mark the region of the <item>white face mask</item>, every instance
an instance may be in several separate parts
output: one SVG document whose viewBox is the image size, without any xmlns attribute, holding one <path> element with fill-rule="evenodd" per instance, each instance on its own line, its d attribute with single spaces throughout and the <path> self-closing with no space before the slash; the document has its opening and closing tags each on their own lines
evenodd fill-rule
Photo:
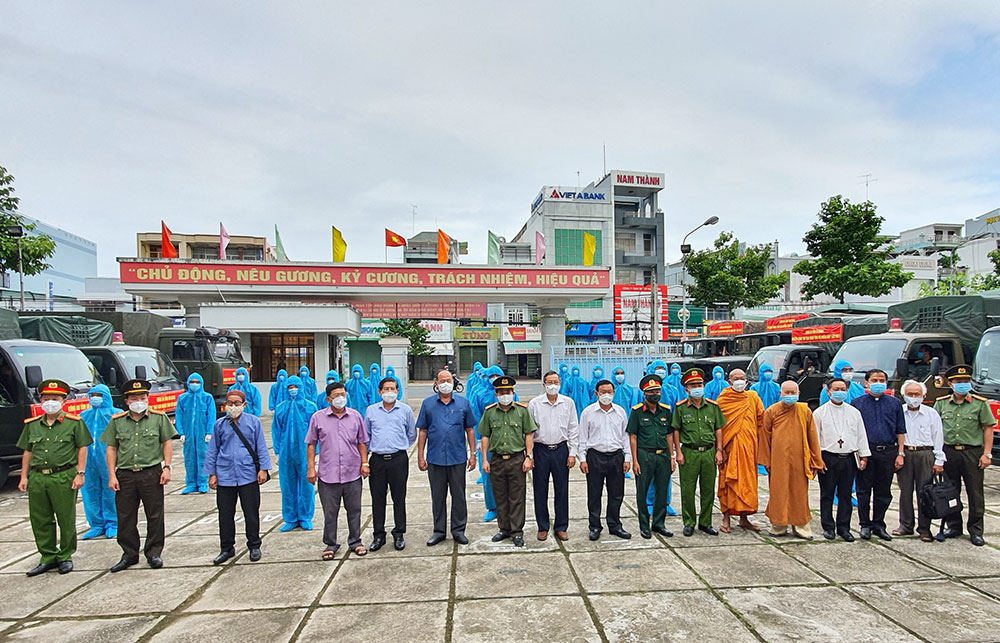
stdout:
<svg viewBox="0 0 1000 643">
<path fill-rule="evenodd" d="M 293 399 L 297 397 L 298 393 L 298 388 L 292 387 L 288 389 L 288 391 L 289 397 Z"/>
<path fill-rule="evenodd" d="M 747 384 L 747 380 L 734 380 L 731 385 L 734 391 L 739 392 L 743 392 L 746 388 Z"/>
<path fill-rule="evenodd" d="M 851 371 L 842 371 L 841 376 L 842 379 L 849 384 L 850 384 L 853 378 L 854 373 Z"/>
<path fill-rule="evenodd" d="M 615 374 L 614 378 L 617 384 L 621 384 L 624 383 L 625 379 L 625 375 L 623 374 Z"/>
<path fill-rule="evenodd" d="M 238 419 L 243 412 L 243 406 L 227 406 L 226 409 L 228 416 L 234 419 Z"/>
<path fill-rule="evenodd" d="M 453 389 L 453 383 L 449 381 L 446 381 L 438 384 L 438 390 L 440 394 L 448 395 L 452 393 Z"/>
<path fill-rule="evenodd" d="M 507 394 L 503 395 L 498 395 L 497 399 L 500 405 L 504 406 L 508 406 L 512 404 L 514 400 L 514 396 L 511 394 Z"/>
<path fill-rule="evenodd" d="M 912 409 L 916 409 L 920 407 L 924 400 L 923 396 L 912 397 L 910 396 L 905 396 L 905 400 L 908 407 Z"/>
<path fill-rule="evenodd" d="M 657 369 L 653 372 L 662 379 L 661 380 L 666 377 L 667 373 L 665 370 L 661 369 Z"/>
<path fill-rule="evenodd" d="M 245 382 L 245 376 L 241 374 L 236 377 L 237 381 L 241 383 Z"/>
<path fill-rule="evenodd" d="M 598 396 L 598 399 L 601 404 L 606 406 L 611 404 L 615 395 L 611 394 L 605 393 Z"/>
<path fill-rule="evenodd" d="M 548 395 L 557 395 L 560 389 L 560 384 L 545 384 L 545 390 Z"/>
<path fill-rule="evenodd" d="M 129 409 L 134 413 L 139 414 L 143 413 L 147 410 L 148 406 L 148 402 L 140 400 L 129 403 Z"/>
<path fill-rule="evenodd" d="M 391 404 L 395 402 L 397 398 L 398 394 L 394 391 L 386 391 L 381 394 L 381 399 L 387 404 Z"/>
<path fill-rule="evenodd" d="M 63 403 L 58 400 L 47 400 L 43 402 L 42 401 L 41 406 L 42 410 L 47 414 L 53 415 L 57 413 L 62 409 Z"/>
<path fill-rule="evenodd" d="M 342 409 L 346 406 L 347 402 L 347 398 L 343 396 L 339 396 L 332 399 L 332 407 L 339 410 Z"/>
</svg>

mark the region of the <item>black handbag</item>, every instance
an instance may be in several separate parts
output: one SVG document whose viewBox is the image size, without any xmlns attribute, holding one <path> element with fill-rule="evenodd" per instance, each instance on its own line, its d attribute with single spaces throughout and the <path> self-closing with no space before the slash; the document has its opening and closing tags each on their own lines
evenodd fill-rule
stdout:
<svg viewBox="0 0 1000 643">
<path fill-rule="evenodd" d="M 257 474 L 261 471 L 260 463 L 258 455 L 238 428 L 236 421 L 231 418 L 228 418 L 229 423 L 233 429 L 236 435 L 250 454 L 254 463 Z M 265 483 L 271 479 L 270 471 L 265 470 L 266 478 Z"/>
<path fill-rule="evenodd" d="M 961 512 L 964 508 L 960 498 L 960 489 L 953 481 L 941 474 L 932 475 L 931 481 L 921 487 L 919 491 L 919 502 L 920 510 L 924 512 L 932 519 L 945 519 Z"/>
</svg>

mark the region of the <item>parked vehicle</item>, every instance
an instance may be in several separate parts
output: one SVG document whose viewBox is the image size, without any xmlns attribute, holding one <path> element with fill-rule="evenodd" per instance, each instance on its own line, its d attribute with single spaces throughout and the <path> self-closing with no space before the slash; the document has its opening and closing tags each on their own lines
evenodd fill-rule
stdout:
<svg viewBox="0 0 1000 643">
<path fill-rule="evenodd" d="M 147 379 L 150 383 L 149 408 L 173 415 L 178 398 L 185 389 L 184 382 L 174 364 L 159 350 L 142 346 L 132 346 L 124 344 L 112 344 L 105 346 L 84 347 L 80 349 L 93 364 L 103 382 L 110 388 L 115 405 L 119 408 L 125 408 L 123 394 L 120 388 L 125 381 L 134 378 Z"/>
</svg>

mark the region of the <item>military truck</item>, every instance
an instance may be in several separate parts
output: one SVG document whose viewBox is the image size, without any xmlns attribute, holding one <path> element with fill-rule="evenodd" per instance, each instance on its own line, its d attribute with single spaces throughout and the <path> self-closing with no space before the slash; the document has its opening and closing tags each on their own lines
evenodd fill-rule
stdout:
<svg viewBox="0 0 1000 643">
<path fill-rule="evenodd" d="M 216 401 L 219 415 L 224 413 L 226 391 L 235 381 L 236 370 L 241 367 L 249 369 L 251 365 L 242 358 L 239 335 L 230 330 L 207 327 L 191 328 L 171 327 L 160 329 L 157 335 L 157 348 L 169 357 L 180 373 L 182 382 L 186 382 L 188 376 L 193 372 L 199 373 L 204 379 L 205 391 L 213 395 Z"/>
<path fill-rule="evenodd" d="M 124 396 L 120 387 L 128 380 L 134 378 L 145 379 L 150 382 L 149 405 L 151 409 L 173 415 L 175 410 L 178 397 L 183 393 L 185 386 L 177 369 L 167 357 L 159 350 L 143 346 L 133 346 L 122 343 L 113 343 L 106 346 L 83 347 L 81 350 L 93 364 L 102 380 L 110 389 L 115 406 L 124 409 Z"/>
</svg>

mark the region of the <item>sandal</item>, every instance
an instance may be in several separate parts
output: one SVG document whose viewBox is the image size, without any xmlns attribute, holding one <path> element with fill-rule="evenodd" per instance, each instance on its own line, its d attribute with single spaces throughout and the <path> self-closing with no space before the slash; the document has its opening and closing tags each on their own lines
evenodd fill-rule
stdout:
<svg viewBox="0 0 1000 643">
<path fill-rule="evenodd" d="M 334 560 L 337 553 L 338 548 L 340 547 L 336 547 L 332 549 L 327 549 L 322 552 L 322 560 L 329 562 Z"/>
<path fill-rule="evenodd" d="M 363 545 L 359 545 L 352 549 L 353 553 L 358 556 L 364 556 L 368 553 L 366 549 Z"/>
<path fill-rule="evenodd" d="M 934 542 L 935 538 L 928 534 L 924 534 L 920 536 L 920 540 L 923 542 Z"/>
<path fill-rule="evenodd" d="M 724 533 L 731 533 L 731 528 L 728 526 L 724 525 L 720 525 L 719 530 L 720 531 Z"/>
</svg>

